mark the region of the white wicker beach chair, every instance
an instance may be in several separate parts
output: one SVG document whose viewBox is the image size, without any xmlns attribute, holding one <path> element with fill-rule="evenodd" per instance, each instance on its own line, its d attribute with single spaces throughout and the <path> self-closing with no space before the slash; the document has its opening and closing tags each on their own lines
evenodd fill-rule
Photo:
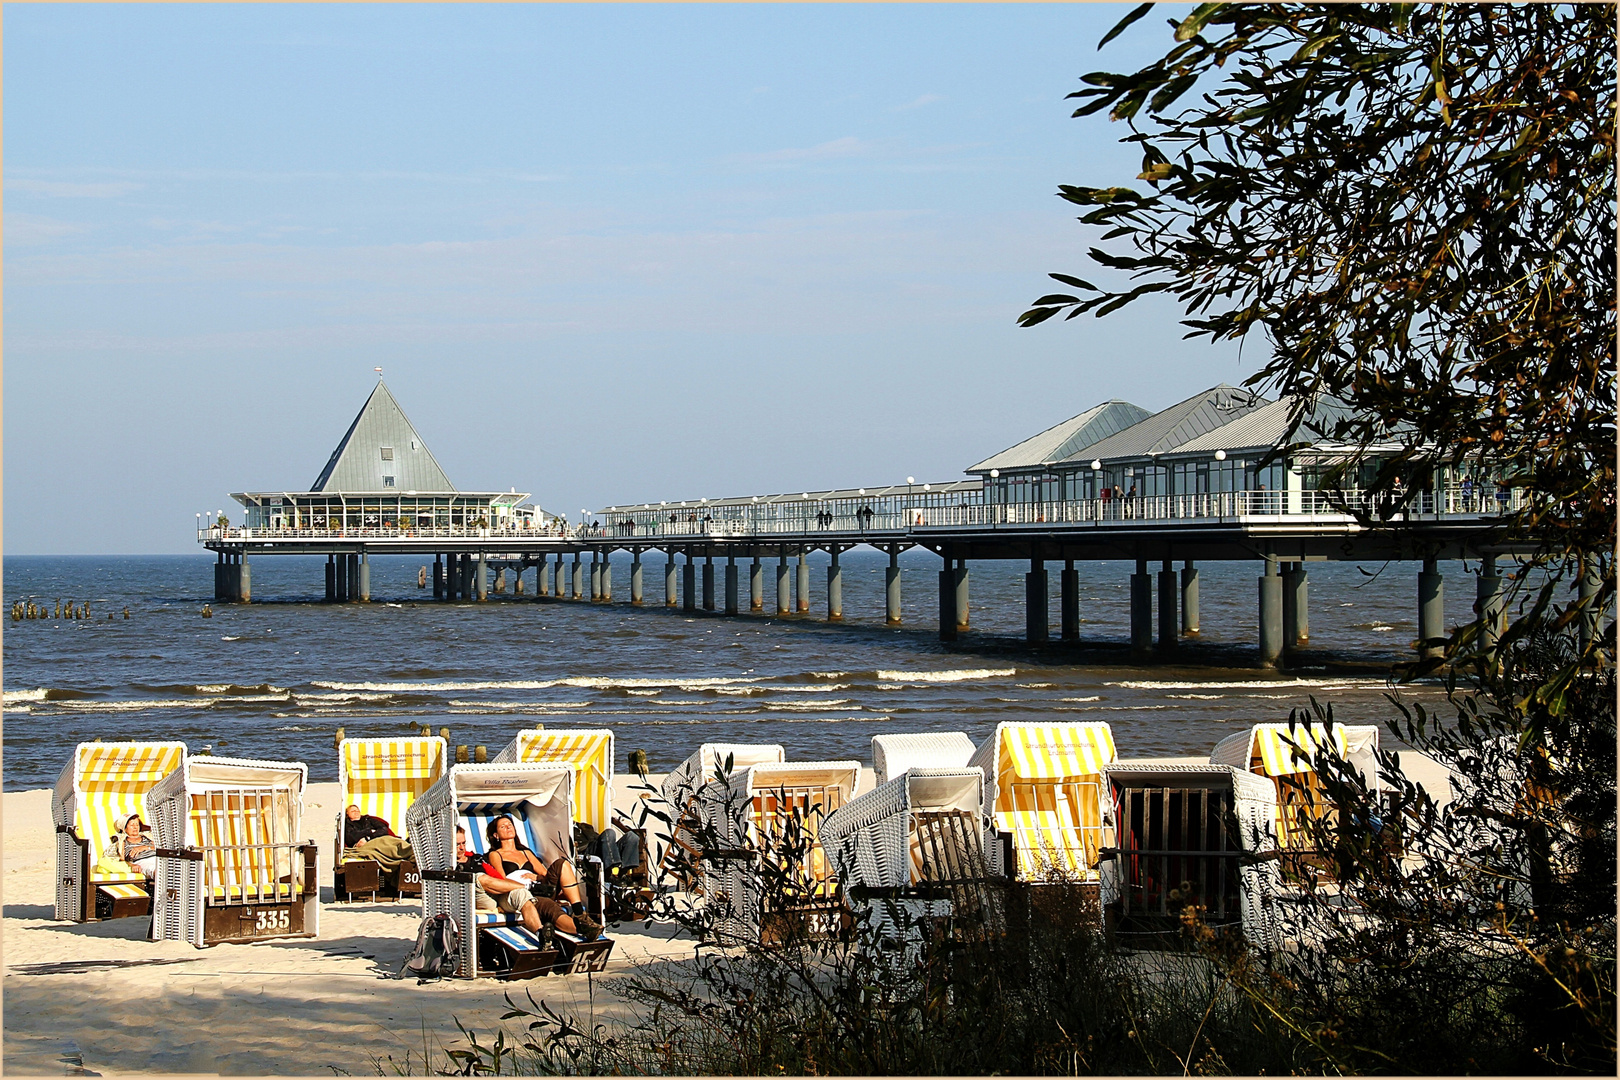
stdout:
<svg viewBox="0 0 1620 1080">
<path fill-rule="evenodd" d="M 1263 857 L 1275 851 L 1276 794 L 1268 780 L 1232 766 L 1143 762 L 1115 763 L 1104 768 L 1103 811 L 1117 842 L 1104 850 L 1100 870 L 1100 901 L 1118 933 L 1134 944 L 1181 938 L 1180 914 L 1189 904 L 1202 904 L 1206 923 L 1217 928 L 1240 926 L 1247 941 L 1265 950 L 1278 949 L 1283 935 L 1278 900 L 1282 885 L 1277 860 Z"/>
<path fill-rule="evenodd" d="M 197 946 L 288 937 L 318 936 L 317 844 L 302 837 L 302 798 L 308 773 L 304 763 L 190 756 L 146 794 L 145 806 L 156 831 L 158 854 L 152 939 L 187 941 Z"/>
<path fill-rule="evenodd" d="M 1291 727 L 1288 723 L 1262 723 L 1222 739 L 1210 753 L 1210 763 L 1226 765 L 1267 778 L 1275 790 L 1275 831 L 1279 848 L 1306 857 L 1312 848 L 1311 824 L 1331 811 L 1318 782 L 1315 761 L 1322 748 L 1329 746 L 1364 776 L 1372 791 L 1382 790 L 1376 760 L 1380 729 L 1374 725 L 1333 725 L 1331 731 L 1321 723 Z M 1327 873 L 1325 864 L 1315 866 L 1316 873 Z"/>
<path fill-rule="evenodd" d="M 186 746 L 179 742 L 87 742 L 78 745 L 54 787 L 51 803 L 57 843 L 55 919 L 84 923 L 97 918 L 98 902 L 106 917 L 115 918 L 149 914 L 150 897 L 144 876 L 131 865 L 104 857 L 114 838 L 116 820 L 134 811 L 147 820 L 144 801 L 147 791 L 185 761 Z"/>
<path fill-rule="evenodd" d="M 830 813 L 821 828 L 821 841 L 843 888 L 846 902 L 863 924 L 865 944 L 882 955 L 898 955 L 903 965 L 916 961 L 923 930 L 956 916 L 958 934 L 997 933 L 1002 929 L 999 907 L 989 890 L 990 876 L 983 852 L 983 773 L 978 767 L 912 768 Z"/>
<path fill-rule="evenodd" d="M 469 849 L 482 855 L 487 849 L 486 827 L 497 815 L 510 814 L 522 842 L 548 863 L 560 857 L 575 858 L 572 838 L 574 770 L 565 764 L 492 763 L 455 765 L 417 800 L 408 814 L 415 852 L 422 869 L 424 916 L 449 913 L 463 930 L 454 974 L 467 979 L 491 974 L 522 978 L 562 970 L 599 971 L 605 966 L 613 944 L 608 938 L 586 943 L 559 933 L 556 946 L 544 947 L 530 935 L 497 933 L 504 927 L 522 927 L 519 915 L 476 909 L 476 874 L 457 871 L 454 831 L 458 824 L 465 828 Z"/>
<path fill-rule="evenodd" d="M 757 764 L 778 763 L 785 761 L 784 747 L 774 744 L 706 743 L 666 776 L 660 787 L 660 794 L 672 818 L 669 845 L 661 845 L 655 862 L 660 868 L 660 878 L 674 870 L 677 860 L 694 866 L 701 857 L 701 845 L 695 831 L 700 822 L 697 803 L 701 792 L 710 785 L 718 783 L 717 776 L 729 766 L 732 772 Z M 683 874 L 676 874 L 684 880 L 676 883 L 693 891 L 702 891 L 701 879 L 689 879 Z"/>
<path fill-rule="evenodd" d="M 969 763 L 984 770 L 992 843 L 988 843 L 990 868 L 1024 882 L 1060 881 L 1068 884 L 1096 882 L 1099 850 L 1113 841 L 1101 814 L 1101 770 L 1116 758 L 1114 741 L 1107 723 L 1003 722 L 978 748 Z"/>
<path fill-rule="evenodd" d="M 836 878 L 817 837 L 824 817 L 851 800 L 859 783 L 860 765 L 857 761 L 765 762 L 732 771 L 726 783 L 712 782 L 700 790 L 697 801 L 698 820 L 714 828 L 722 849 L 702 854 L 704 902 L 721 905 L 716 930 L 726 942 L 770 941 L 790 931 L 824 933 L 843 915 Z M 810 830 L 809 847 L 802 862 L 784 868 L 794 897 L 783 909 L 766 910 L 767 899 L 762 893 L 761 861 L 778 859 L 796 821 Z"/>
<path fill-rule="evenodd" d="M 880 734 L 872 737 L 871 746 L 877 784 L 883 784 L 914 768 L 937 769 L 958 768 L 967 765 L 976 748 L 968 734 L 960 732 L 934 733 Z"/>
<path fill-rule="evenodd" d="M 442 776 L 448 761 L 448 743 L 438 735 L 397 738 L 347 738 L 338 745 L 340 797 L 334 855 L 334 897 L 340 899 L 359 894 L 420 897 L 421 891 L 419 868 L 414 858 L 400 867 L 396 882 L 385 881 L 380 865 L 367 859 L 343 859 L 343 833 L 347 806 L 358 805 L 362 813 L 384 819 L 402 838 L 409 840 L 407 814 L 415 799 Z"/>
</svg>

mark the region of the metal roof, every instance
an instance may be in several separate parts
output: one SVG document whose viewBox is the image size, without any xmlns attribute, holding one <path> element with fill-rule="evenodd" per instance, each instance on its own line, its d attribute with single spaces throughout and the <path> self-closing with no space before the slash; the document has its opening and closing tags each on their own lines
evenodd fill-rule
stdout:
<svg viewBox="0 0 1620 1080">
<path fill-rule="evenodd" d="M 1114 399 L 1095 406 L 964 470 L 968 473 L 986 473 L 992 468 L 1004 471 L 1036 467 L 1068 458 L 1098 442 L 1146 419 L 1151 415 L 1147 410 L 1126 401 Z"/>
<path fill-rule="evenodd" d="M 624 503 L 597 509 L 594 514 L 619 513 L 653 510 L 691 509 L 809 502 L 815 503 L 839 500 L 861 500 L 908 494 L 919 498 L 926 495 L 952 494 L 982 490 L 983 480 L 975 478 L 958 481 L 884 485 L 864 488 L 825 489 L 779 494 L 697 499 L 651 503 L 630 504 Z"/>
<path fill-rule="evenodd" d="M 310 490 L 314 492 L 386 492 L 390 494 L 411 490 L 422 492 L 452 492 L 456 491 L 381 379 L 378 383 Z M 383 483 L 385 476 L 394 478 L 391 486 Z"/>
<path fill-rule="evenodd" d="M 1221 428 L 1269 403 L 1252 392 L 1223 383 L 1152 415 L 1128 428 L 1068 457 L 1066 461 L 1139 459 L 1175 451 L 1201 436 Z"/>
<path fill-rule="evenodd" d="M 1211 453 L 1217 450 L 1268 450 L 1281 445 L 1289 433 L 1291 409 L 1297 405 L 1299 398 L 1290 396 L 1248 412 L 1222 427 L 1198 437 L 1176 448 L 1175 454 Z M 1316 400 L 1292 437 L 1298 442 L 1316 444 L 1325 448 L 1339 446 L 1331 437 L 1336 423 L 1351 414 L 1351 408 L 1342 400 L 1324 395 Z"/>
</svg>

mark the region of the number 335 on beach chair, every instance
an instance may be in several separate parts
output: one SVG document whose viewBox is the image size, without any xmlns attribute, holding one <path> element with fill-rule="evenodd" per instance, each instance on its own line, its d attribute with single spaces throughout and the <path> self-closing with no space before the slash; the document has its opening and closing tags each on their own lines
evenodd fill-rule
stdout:
<svg viewBox="0 0 1620 1080">
<path fill-rule="evenodd" d="M 147 791 L 185 762 L 186 746 L 179 742 L 92 742 L 79 744 L 56 784 L 51 801 L 57 839 L 56 919 L 76 922 L 144 915 L 150 912 L 150 897 L 144 876 L 136 868 L 107 854 L 115 841 L 116 823 L 131 812 L 141 813 L 144 821 L 151 822 L 143 804 Z"/>
<path fill-rule="evenodd" d="M 318 928 L 317 846 L 313 840 L 301 838 L 303 793 L 308 771 L 303 763 L 203 757 L 192 757 L 146 794 L 147 816 L 156 830 L 157 858 L 152 939 L 187 941 L 196 946 L 290 937 L 317 937 Z"/>
</svg>

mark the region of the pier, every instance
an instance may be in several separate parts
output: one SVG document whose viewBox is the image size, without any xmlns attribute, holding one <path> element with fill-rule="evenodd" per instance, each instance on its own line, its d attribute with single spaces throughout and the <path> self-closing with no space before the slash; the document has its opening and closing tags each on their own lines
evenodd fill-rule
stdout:
<svg viewBox="0 0 1620 1080">
<path fill-rule="evenodd" d="M 1415 585 L 1420 647 L 1427 653 L 1445 636 L 1441 560 L 1477 559 L 1476 606 L 1489 637 L 1499 632 L 1504 616 L 1497 559 L 1517 552 L 1496 542 L 1497 522 L 1520 506 L 1517 493 L 1489 478 L 1451 469 L 1429 471 L 1401 496 L 1316 488 L 1314 482 L 1334 461 L 1328 450 L 1273 454 L 1289 433 L 1288 406 L 1221 385 L 1156 414 L 1123 402 L 1106 402 L 966 470 L 969 479 L 729 497 L 611 505 L 573 525 L 525 503 L 526 493 L 463 493 L 452 487 L 381 381 L 310 492 L 236 493 L 249 520 L 199 528 L 198 541 L 216 554 L 216 599 L 251 602 L 251 557 L 324 553 L 327 602 L 368 602 L 373 555 L 431 556 L 432 596 L 446 602 L 488 600 L 493 572 L 497 591 L 523 595 L 525 573 L 534 570 L 532 597 L 598 603 L 613 601 L 614 555 L 627 553 L 629 603 L 647 604 L 646 556 L 663 555 L 662 605 L 690 612 L 743 614 L 742 583 L 746 567 L 748 613 L 765 613 L 767 565 L 774 585 L 770 611 L 779 616 L 810 616 L 810 552 L 827 553 L 825 619 L 843 619 L 841 554 L 861 544 L 888 554 L 885 622 L 901 623 L 899 554 L 920 547 L 940 557 L 937 625 L 941 640 L 955 641 L 970 628 L 970 563 L 988 560 L 1025 560 L 1026 640 L 1037 644 L 1052 640 L 1048 564 L 1060 564 L 1058 640 L 1078 642 L 1082 567 L 1102 559 L 1135 562 L 1130 579 L 1130 643 L 1136 657 L 1172 656 L 1180 640 L 1200 634 L 1198 565 L 1215 559 L 1256 562 L 1260 663 L 1276 667 L 1309 638 L 1309 563 L 1328 560 L 1405 561 L 1418 564 Z M 717 594 L 716 559 L 724 570 Z"/>
</svg>

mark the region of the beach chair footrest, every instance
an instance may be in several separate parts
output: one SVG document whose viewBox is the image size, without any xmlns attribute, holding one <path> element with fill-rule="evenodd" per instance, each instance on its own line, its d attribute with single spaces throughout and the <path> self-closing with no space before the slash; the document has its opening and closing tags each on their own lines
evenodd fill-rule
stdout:
<svg viewBox="0 0 1620 1080">
<path fill-rule="evenodd" d="M 351 899 L 357 895 L 369 894 L 374 900 L 381 886 L 381 868 L 378 863 L 367 860 L 353 860 L 341 864 L 334 870 L 334 896 L 344 899 Z"/>
<path fill-rule="evenodd" d="M 603 937 L 586 942 L 575 936 L 558 931 L 554 936 L 561 950 L 561 962 L 555 970 L 560 974 L 571 974 L 604 971 L 615 943 L 611 939 Z"/>
<path fill-rule="evenodd" d="M 98 885 L 95 895 L 95 917 L 99 920 L 144 916 L 151 912 L 151 897 L 144 887 L 132 884 Z"/>
<path fill-rule="evenodd" d="M 497 927 L 484 926 L 479 928 L 478 956 L 479 960 L 479 975 L 508 979 L 529 979 L 551 973 L 563 959 L 563 952 L 556 945 L 543 945 L 535 934 L 522 927 L 503 926 Z"/>
</svg>

